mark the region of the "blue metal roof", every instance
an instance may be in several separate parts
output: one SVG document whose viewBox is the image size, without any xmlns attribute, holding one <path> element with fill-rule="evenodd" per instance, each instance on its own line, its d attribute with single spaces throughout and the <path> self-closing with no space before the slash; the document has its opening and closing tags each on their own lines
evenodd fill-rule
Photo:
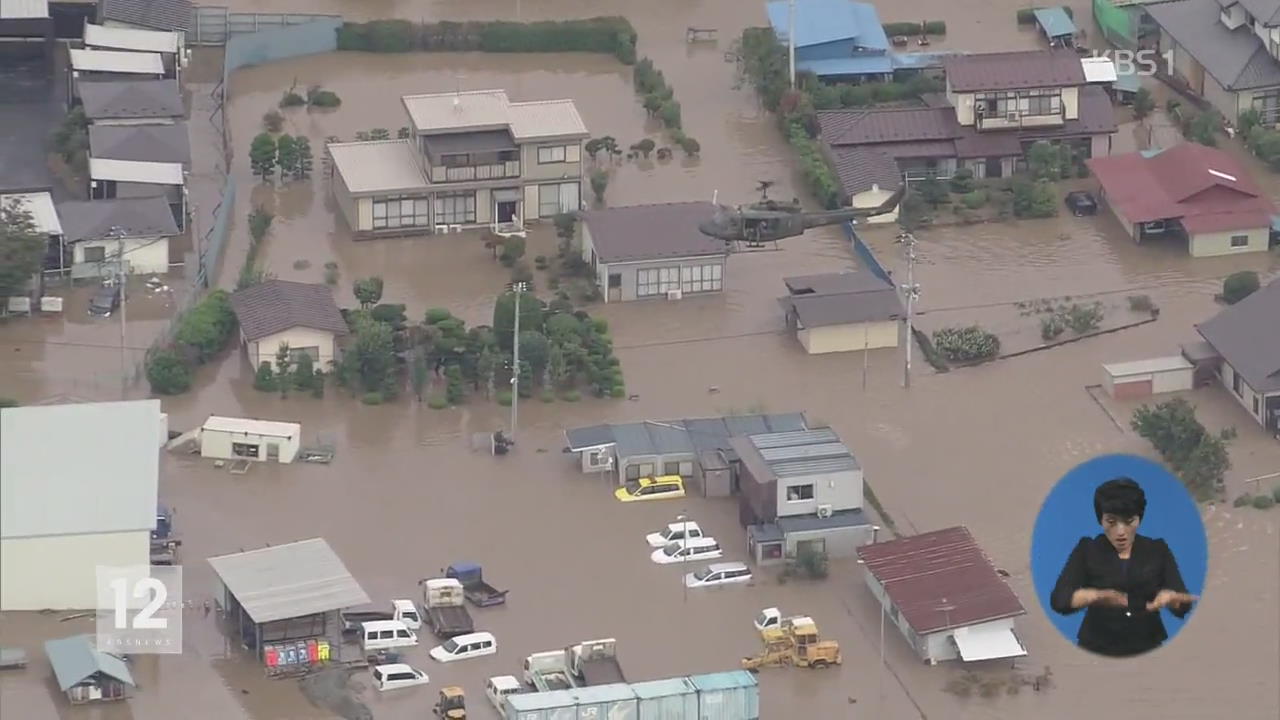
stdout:
<svg viewBox="0 0 1280 720">
<path fill-rule="evenodd" d="M 1049 38 L 1055 38 L 1065 36 L 1071 36 L 1076 33 L 1076 29 L 1071 19 L 1062 7 L 1040 8 L 1033 11 L 1036 21 Z"/>
<path fill-rule="evenodd" d="M 689 676 L 690 682 L 701 691 L 709 691 L 753 687 L 757 686 L 756 676 L 745 670 L 735 670 L 722 672 Z"/>
<path fill-rule="evenodd" d="M 862 47 L 884 50 L 888 48 L 888 40 L 881 24 L 875 7 L 868 3 L 845 0 L 796 0 L 795 13 L 795 41 L 798 48 L 852 39 Z M 789 30 L 789 13 L 787 0 L 777 0 L 767 3 L 766 9 L 772 26 L 779 38 L 785 40 Z"/>
<path fill-rule="evenodd" d="M 1141 81 L 1139 76 L 1134 72 L 1128 73 L 1117 73 L 1117 78 L 1113 83 L 1113 87 L 1118 90 L 1129 92 L 1137 92 L 1141 86 Z"/>
<path fill-rule="evenodd" d="M 796 64 L 797 70 L 811 72 L 820 77 L 856 75 L 888 74 L 893 72 L 894 67 L 891 58 L 887 54 L 811 60 L 802 60 L 798 58 Z"/>
<path fill-rule="evenodd" d="M 957 51 L 950 51 L 948 52 L 921 52 L 893 53 L 889 55 L 894 69 L 914 69 L 941 68 L 946 59 L 959 55 L 968 54 Z"/>
</svg>

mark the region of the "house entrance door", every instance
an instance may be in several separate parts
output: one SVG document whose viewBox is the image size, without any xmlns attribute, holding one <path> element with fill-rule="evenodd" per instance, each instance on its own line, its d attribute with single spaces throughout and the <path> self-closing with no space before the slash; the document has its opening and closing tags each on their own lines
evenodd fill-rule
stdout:
<svg viewBox="0 0 1280 720">
<path fill-rule="evenodd" d="M 519 189 L 500 189 L 492 191 L 495 203 L 494 215 L 495 221 L 499 224 L 507 224 L 515 222 L 519 215 Z"/>
<path fill-rule="evenodd" d="M 267 453 L 267 461 L 279 461 L 279 445 L 276 443 L 267 443 L 266 447 Z"/>
<path fill-rule="evenodd" d="M 985 178 L 1000 178 L 1002 175 L 1002 163 L 1000 158 L 996 157 L 990 157 L 985 160 Z"/>
<path fill-rule="evenodd" d="M 621 292 L 622 278 L 621 274 L 615 274 L 611 273 L 608 277 L 607 302 L 621 302 Z"/>
</svg>

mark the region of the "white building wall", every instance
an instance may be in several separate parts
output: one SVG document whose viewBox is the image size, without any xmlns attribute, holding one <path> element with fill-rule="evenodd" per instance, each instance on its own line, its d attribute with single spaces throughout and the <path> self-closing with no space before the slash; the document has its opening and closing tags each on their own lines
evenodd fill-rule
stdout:
<svg viewBox="0 0 1280 720">
<path fill-rule="evenodd" d="M 938 632 L 932 633 L 922 636 L 924 651 L 923 659 L 931 664 L 953 660 L 962 660 L 954 639 L 954 629 L 948 629 Z M 1012 631 L 1014 627 L 1014 618 L 1005 619 L 965 626 L 974 630 L 991 628 Z"/>
<path fill-rule="evenodd" d="M 1221 380 L 1228 394 L 1244 407 L 1247 413 L 1257 422 L 1265 427 L 1265 420 L 1264 416 L 1267 397 L 1275 396 L 1276 392 L 1265 396 L 1254 391 L 1241 376 L 1241 391 L 1238 395 L 1233 388 L 1235 372 L 1233 367 L 1224 360 L 1221 372 Z M 1254 411 L 1255 402 L 1259 410 Z"/>
<path fill-rule="evenodd" d="M 0 539 L 0 611 L 28 611 L 45 609 L 66 610 L 91 610 L 97 607 L 96 570 L 97 565 L 121 566 L 150 564 L 150 533 L 146 530 L 114 533 Z"/>
<path fill-rule="evenodd" d="M 279 446 L 279 463 L 290 463 L 295 459 L 300 447 L 300 432 L 293 438 L 270 437 L 254 434 L 202 429 L 199 434 L 199 443 L 202 457 L 229 460 L 243 459 L 264 461 L 268 459 L 267 448 L 270 443 Z M 256 458 L 240 456 L 233 453 L 232 446 L 236 443 L 259 445 L 259 454 Z"/>
<path fill-rule="evenodd" d="M 124 243 L 125 259 L 129 266 L 129 271 L 136 274 L 165 273 L 169 270 L 169 239 L 164 237 L 128 238 Z M 113 262 L 120 246 L 116 240 L 93 240 L 73 243 L 73 265 L 86 264 L 85 255 L 86 248 L 102 248 L 107 262 Z"/>
<path fill-rule="evenodd" d="M 1192 257 L 1211 257 L 1256 252 L 1266 252 L 1269 248 L 1270 228 L 1258 228 L 1251 230 L 1241 230 L 1213 233 L 1202 233 L 1191 236 L 1189 240 L 1189 252 Z M 1248 237 L 1247 243 L 1239 247 L 1232 247 L 1232 238 L 1241 235 Z"/>
<path fill-rule="evenodd" d="M 330 365 L 336 358 L 336 342 L 333 333 L 326 331 L 309 328 L 296 327 L 289 330 L 274 334 L 246 344 L 247 353 L 253 368 L 257 369 L 262 362 L 270 362 L 274 369 L 276 354 L 283 342 L 293 349 L 313 347 L 317 348 L 319 357 L 314 366 L 317 369 L 327 372 L 331 369 Z"/>
</svg>

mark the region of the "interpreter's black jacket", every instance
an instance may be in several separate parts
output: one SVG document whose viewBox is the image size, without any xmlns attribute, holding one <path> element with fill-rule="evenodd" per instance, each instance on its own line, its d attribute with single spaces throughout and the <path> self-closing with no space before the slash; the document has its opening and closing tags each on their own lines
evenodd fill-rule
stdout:
<svg viewBox="0 0 1280 720">
<path fill-rule="evenodd" d="M 1088 606 L 1078 634 L 1078 642 L 1081 647 L 1100 654 L 1115 656 L 1132 656 L 1154 649 L 1169 638 L 1158 611 L 1147 611 L 1146 606 L 1161 589 L 1184 593 L 1188 592 L 1169 547 L 1163 540 L 1135 535 L 1129 560 L 1123 561 L 1104 534 L 1091 538 L 1082 538 L 1069 556 L 1052 592 L 1050 606 L 1058 613 L 1067 615 L 1080 611 L 1071 607 L 1072 593 L 1081 588 L 1119 591 L 1127 594 L 1130 607 Z M 1182 618 L 1192 609 L 1189 604 L 1180 609 L 1168 608 L 1177 617 Z"/>
</svg>

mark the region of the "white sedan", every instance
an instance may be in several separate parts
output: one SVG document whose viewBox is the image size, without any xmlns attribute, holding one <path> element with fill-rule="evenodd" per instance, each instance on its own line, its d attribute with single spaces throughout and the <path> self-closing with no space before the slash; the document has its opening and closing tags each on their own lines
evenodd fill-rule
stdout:
<svg viewBox="0 0 1280 720">
<path fill-rule="evenodd" d="M 406 664 L 391 664 L 377 665 L 372 668 L 373 684 L 379 691 L 383 691 L 426 684 L 430 681 L 427 674 Z"/>
<path fill-rule="evenodd" d="M 686 574 L 684 578 L 685 587 L 692 588 L 707 587 L 719 585 L 740 584 L 749 583 L 752 579 L 752 572 L 744 563 L 734 562 L 712 564 L 697 571 Z"/>
<path fill-rule="evenodd" d="M 710 537 L 702 537 L 672 542 L 661 549 L 655 550 L 650 555 L 652 562 L 659 564 L 667 564 L 680 563 L 695 560 L 711 560 L 721 558 L 723 554 L 722 550 L 716 540 Z"/>
<path fill-rule="evenodd" d="M 646 534 L 646 542 L 652 548 L 662 548 L 672 542 L 683 539 L 686 535 L 691 538 L 699 538 L 704 535 L 699 526 L 695 521 L 685 521 L 668 524 L 662 531 Z"/>
</svg>

